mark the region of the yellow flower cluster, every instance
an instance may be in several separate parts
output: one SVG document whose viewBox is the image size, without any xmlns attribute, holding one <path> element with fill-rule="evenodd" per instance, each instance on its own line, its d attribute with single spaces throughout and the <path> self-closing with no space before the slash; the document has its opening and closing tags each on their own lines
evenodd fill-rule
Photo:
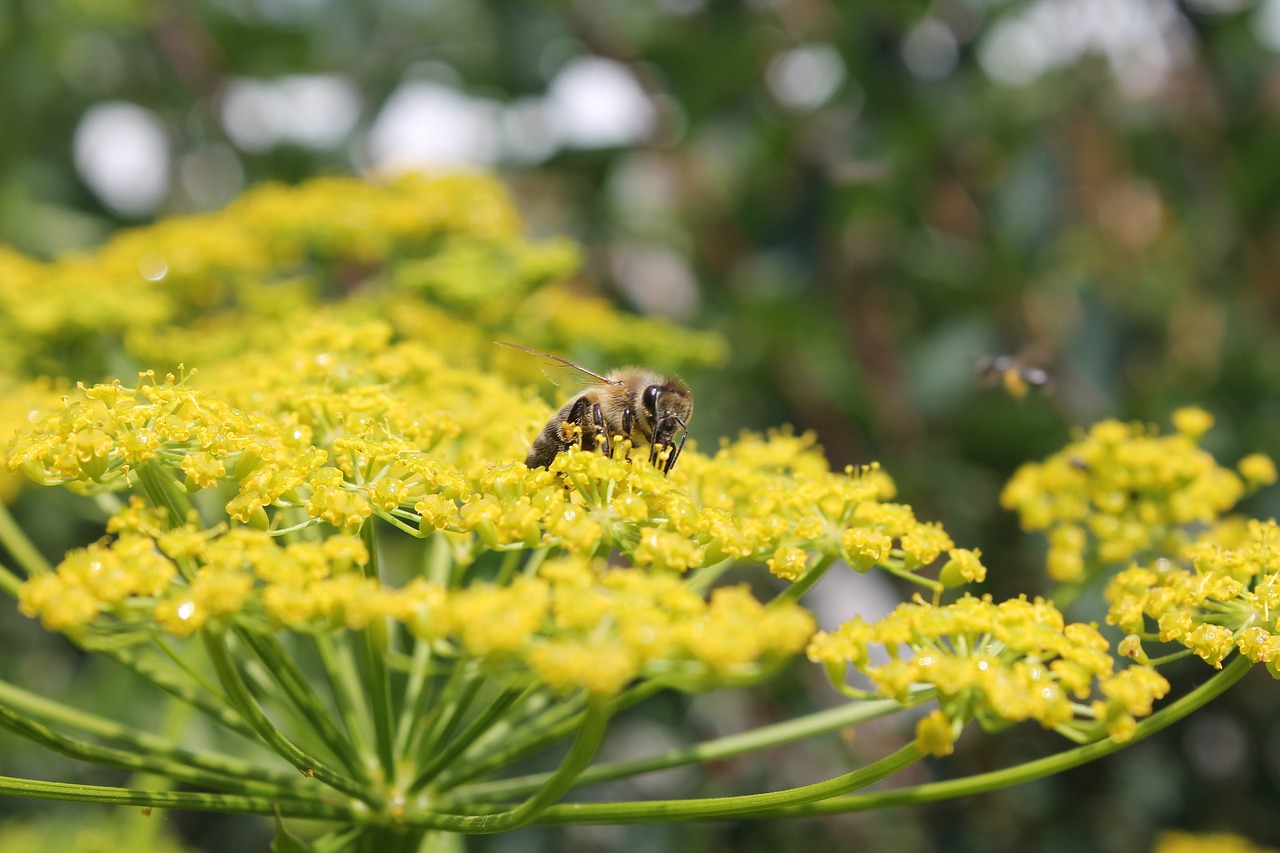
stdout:
<svg viewBox="0 0 1280 853">
<path fill-rule="evenodd" d="M 577 260 L 565 244 L 524 244 L 506 195 L 489 179 L 458 177 L 373 186 L 337 179 L 254 190 L 224 212 L 170 221 L 123 235 L 93 254 L 42 265 L 0 256 L 18 272 L 6 297 L 18 302 L 47 291 L 45 326 L 31 312 L 9 318 L 27 353 L 76 330 L 47 281 L 83 288 L 92 278 L 118 302 L 146 300 L 145 321 L 113 304 L 97 327 L 130 357 L 157 363 L 178 355 L 194 368 L 167 377 L 144 371 L 134 386 L 117 381 L 78 386 L 48 412 L 25 421 L 8 447 L 7 469 L 120 506 L 109 528 L 113 538 L 70 553 L 53 572 L 33 575 L 22 590 L 22 609 L 55 630 L 117 633 L 153 627 L 178 636 L 238 620 L 305 631 L 358 629 L 377 619 L 393 619 L 491 664 L 516 663 L 552 686 L 611 692 L 638 676 L 691 684 L 742 677 L 798 652 L 814 631 L 811 618 L 794 604 L 761 605 L 742 588 L 700 593 L 730 561 L 754 563 L 791 582 L 838 558 L 862 572 L 877 564 L 907 574 L 945 563 L 942 587 L 983 579 L 979 553 L 958 548 L 939 525 L 918 520 L 877 466 L 833 473 L 811 436 L 746 434 L 705 456 L 691 442 L 668 477 L 620 442 L 615 458 L 571 449 L 546 469 L 528 470 L 520 460 L 554 409 L 525 386 L 546 383 L 535 358 L 491 344 L 500 335 L 571 354 L 593 351 L 606 366 L 659 354 L 670 365 L 713 364 L 724 352 L 721 339 L 622 314 L 558 285 Z M 375 519 L 382 533 L 425 539 L 453 568 L 431 577 L 375 570 L 361 538 Z M 596 616 L 577 625 L 564 600 Z M 352 290 L 327 308 L 316 301 Z M 544 560 L 559 573 L 532 572 Z M 512 578 L 523 552 L 527 573 Z"/>
<path fill-rule="evenodd" d="M 1139 660 L 1146 657 L 1140 642 L 1144 639 L 1178 643 L 1219 669 L 1225 656 L 1236 650 L 1256 662 L 1265 663 L 1274 676 L 1280 677 L 1280 629 L 1276 626 L 1280 609 L 1280 529 L 1274 521 L 1249 520 L 1242 533 L 1229 528 L 1213 528 L 1182 550 L 1179 563 L 1163 558 L 1147 566 L 1135 565 L 1115 575 L 1105 591 L 1110 606 L 1108 620 L 1131 634 L 1124 651 Z"/>
<path fill-rule="evenodd" d="M 999 602 L 966 595 L 950 605 L 935 606 L 919 600 L 901 605 L 876 624 L 855 618 L 834 631 L 817 633 L 807 649 L 809 659 L 826 665 L 834 682 L 843 683 L 846 663 L 865 675 L 879 694 L 904 701 L 914 685 L 932 685 L 938 689 L 940 710 L 922 719 L 916 734 L 922 749 L 937 755 L 949 753 L 960 723 L 973 718 L 988 726 L 1033 719 L 1047 728 L 1087 730 L 1098 726 L 1117 742 L 1132 737 L 1137 718 L 1151 713 L 1153 702 L 1167 694 L 1169 683 L 1151 668 L 1135 665 L 1116 672 L 1107 641 L 1092 624 L 1066 623 L 1061 613 L 1048 601 L 1022 598 Z"/>
<path fill-rule="evenodd" d="M 41 263 L 0 247 L 0 381 L 49 376 L 94 380 L 106 364 L 175 365 L 182 362 L 206 368 L 248 351 L 264 357 L 300 331 L 302 316 L 330 326 L 376 320 L 388 324 L 399 340 L 416 342 L 435 352 L 449 352 L 452 365 L 484 366 L 498 359 L 491 341 L 505 338 L 610 364 L 641 360 L 661 369 L 722 362 L 726 347 L 718 335 L 674 328 L 666 322 L 624 315 L 597 297 L 568 290 L 567 281 L 579 264 L 577 248 L 564 240 L 532 244 L 522 237 L 519 217 L 501 184 L 487 175 L 407 176 L 384 183 L 325 177 L 294 187 L 266 185 L 255 188 L 221 211 L 175 218 L 120 234 L 98 250 Z M 526 360 L 509 371 L 532 381 L 538 367 Z M 5 436 L 17 424 L 2 422 Z"/>
<path fill-rule="evenodd" d="M 299 358 L 227 386 L 226 398 L 192 387 L 207 377 L 159 380 L 147 374 L 134 389 L 118 383 L 83 388 L 10 445 L 8 465 L 45 484 L 73 484 L 82 491 L 111 491 L 149 484 L 148 470 L 181 484 L 186 496 L 236 487 L 221 509 L 229 519 L 267 529 L 319 521 L 352 532 L 375 514 L 415 533 L 446 532 L 496 550 L 552 547 L 585 557 L 618 550 L 638 565 L 680 572 L 730 558 L 766 563 L 779 575 L 793 580 L 805 572 L 810 552 L 842 556 L 863 570 L 878 562 L 910 570 L 933 563 L 943 552 L 971 580 L 984 573 L 976 553 L 956 548 L 937 525 L 917 522 L 908 506 L 886 502 L 893 484 L 878 468 L 837 474 L 824 468 L 810 438 L 777 434 L 771 441 L 749 435 L 710 458 L 689 450 L 671 477 L 642 461 L 578 451 L 561 454 L 548 470 L 528 470 L 517 460 L 548 410 L 491 376 L 449 368 L 429 352 L 412 345 L 395 346 L 373 331 L 331 329 L 326 359 L 317 358 L 303 337 Z"/>
<path fill-rule="evenodd" d="M 640 676 L 690 688 L 757 676 L 769 667 L 800 652 L 814 630 L 813 617 L 793 602 L 762 606 L 744 587 L 717 588 L 707 600 L 672 575 L 606 568 L 587 559 L 566 557 L 544 562 L 536 576 L 521 575 L 509 584 L 478 583 L 454 590 L 418 577 L 399 588 L 388 587 L 363 572 L 371 557 L 361 537 L 336 534 L 321 540 L 284 543 L 264 531 L 241 527 L 205 532 L 192 523 L 170 528 L 164 516 L 136 499 L 112 521 L 113 540 L 70 552 L 54 572 L 34 577 L 20 589 L 21 611 L 57 631 L 77 631 L 92 624 L 119 637 L 132 628 L 154 627 L 181 638 L 211 624 L 231 619 L 299 631 L 360 630 L 377 620 L 396 620 L 427 640 L 450 642 L 453 654 L 480 660 L 495 671 L 530 674 L 554 689 L 581 687 L 596 693 L 613 694 Z"/>
<path fill-rule="evenodd" d="M 1241 461 L 1238 473 L 1219 466 L 1210 454 L 1198 446 L 1199 437 L 1212 426 L 1212 416 L 1201 410 L 1188 408 L 1174 413 L 1175 434 L 1162 435 L 1153 427 L 1110 420 L 1095 425 L 1062 450 L 1042 462 L 1023 465 L 1006 485 L 1001 498 L 1004 507 L 1018 511 L 1024 529 L 1048 531 L 1047 571 L 1054 580 L 1068 582 L 1085 578 L 1101 565 L 1115 565 L 1156 553 L 1173 554 L 1188 541 L 1190 526 L 1212 524 L 1239 501 L 1247 490 L 1276 481 L 1275 465 L 1258 453 Z"/>
</svg>

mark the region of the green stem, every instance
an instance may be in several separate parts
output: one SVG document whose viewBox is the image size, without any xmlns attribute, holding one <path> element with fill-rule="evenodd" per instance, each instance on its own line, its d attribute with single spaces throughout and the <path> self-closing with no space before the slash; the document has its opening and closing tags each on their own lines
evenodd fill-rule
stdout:
<svg viewBox="0 0 1280 853">
<path fill-rule="evenodd" d="M 426 707 L 432 655 L 430 643 L 422 640 L 415 640 L 412 660 L 399 717 L 397 722 L 394 749 L 395 754 L 403 755 L 407 753 L 415 722 L 424 716 Z"/>
<path fill-rule="evenodd" d="M 1251 662 L 1241 656 L 1198 688 L 1139 723 L 1134 737 L 1122 744 L 1104 740 L 1012 767 L 975 776 L 875 793 L 834 797 L 821 801 L 772 808 L 752 813 L 752 818 L 774 818 L 842 813 L 947 800 L 987 792 L 1056 774 L 1112 753 L 1153 734 L 1180 720 L 1223 693 L 1249 670 Z M 592 803 L 550 807 L 539 816 L 538 823 L 615 823 L 653 821 L 668 813 L 650 803 Z M 719 812 L 713 815 L 685 814 L 682 819 L 728 816 Z"/>
<path fill-rule="evenodd" d="M 192 508 L 190 501 L 184 490 L 174 477 L 170 470 L 152 460 L 141 462 L 134 470 L 138 477 L 138 481 L 152 504 L 167 511 L 172 526 L 177 529 L 187 523 L 188 515 Z"/>
<path fill-rule="evenodd" d="M 462 685 L 460 694 L 447 700 L 441 715 L 437 717 L 431 731 L 424 737 L 419 746 L 419 754 L 429 755 L 441 749 L 443 744 L 451 737 L 461 723 L 468 709 L 485 682 L 484 677 L 473 675 Z"/>
<path fill-rule="evenodd" d="M 253 697 L 239 672 L 223 637 L 205 629 L 201 634 L 207 651 L 221 682 L 231 701 L 246 721 L 266 744 L 296 767 L 307 777 L 313 777 L 333 788 L 377 808 L 383 805 L 378 797 L 354 780 L 333 770 L 302 750 L 274 726 Z"/>
<path fill-rule="evenodd" d="M 355 753 L 366 758 L 371 770 L 374 760 L 365 734 L 372 726 L 354 662 L 351 658 L 349 644 L 344 642 L 336 647 L 331 634 L 319 633 L 312 637 L 321 665 L 330 687 L 330 691 Z"/>
<path fill-rule="evenodd" d="M 912 693 L 905 702 L 890 700 L 849 703 L 782 722 L 676 749 L 658 755 L 628 761 L 596 764 L 579 775 L 577 787 L 595 784 L 696 763 L 706 763 L 778 746 L 859 724 L 917 705 L 934 697 L 937 693 L 933 688 Z M 503 799 L 522 796 L 544 784 L 548 775 L 544 773 L 468 786 L 454 792 L 457 800 Z"/>
<path fill-rule="evenodd" d="M 819 581 L 836 561 L 836 554 L 822 554 L 806 571 L 801 577 L 786 588 L 774 598 L 771 604 L 789 601 L 797 601 L 813 586 Z"/>
<path fill-rule="evenodd" d="M 442 775 L 438 788 L 446 790 L 537 752 L 562 739 L 576 730 L 581 724 L 582 712 L 578 705 L 570 701 L 558 704 L 546 710 L 531 721 L 513 726 L 514 735 L 503 740 L 499 748 L 482 756 L 462 767 L 452 768 Z M 662 690 L 662 685 L 650 681 L 639 684 L 612 700 L 609 707 L 610 716 Z"/>
<path fill-rule="evenodd" d="M 471 833 L 493 833 L 513 830 L 534 822 L 542 812 L 562 797 L 573 785 L 577 777 L 594 757 L 604 736 L 610 715 L 608 703 L 597 698 L 588 702 L 587 710 L 577 737 L 561 766 L 549 779 L 543 788 L 519 806 L 499 813 L 480 815 L 458 815 L 426 814 L 416 820 L 411 817 L 406 823 Z"/>
<path fill-rule="evenodd" d="M 1152 667 L 1159 667 L 1190 656 L 1193 654 L 1193 650 L 1188 648 L 1159 657 L 1150 659 L 1146 661 L 1146 665 Z"/>
<path fill-rule="evenodd" d="M 4 776 L 0 776 L 0 795 L 64 801 L 229 813 L 270 815 L 278 813 L 284 817 L 352 822 L 358 817 L 351 804 L 310 798 L 301 800 L 221 794 L 182 792 L 158 792 L 124 788 L 41 781 Z"/>
<path fill-rule="evenodd" d="M 932 802 L 988 792 L 1057 774 L 1113 753 L 1156 733 L 1189 715 L 1226 691 L 1249 671 L 1253 661 L 1238 655 L 1232 663 L 1194 690 L 1139 723 L 1133 737 L 1122 743 L 1103 740 L 1008 768 L 959 779 L 920 785 L 896 790 L 836 799 L 799 808 L 781 810 L 769 816 L 787 816 L 861 811 L 891 806 Z"/>
<path fill-rule="evenodd" d="M 193 683 L 209 694 L 216 697 L 225 704 L 228 700 L 217 685 L 196 668 L 188 657 L 181 654 L 173 646 L 162 632 L 157 629 L 151 629 L 150 634 L 152 643 L 181 671 L 187 675 Z"/>
<path fill-rule="evenodd" d="M 525 551 L 521 550 L 507 551 L 503 556 L 501 563 L 493 581 L 495 585 L 502 586 L 508 585 Z"/>
<path fill-rule="evenodd" d="M 55 723 L 85 732 L 138 754 L 146 753 L 227 776 L 266 782 L 278 788 L 297 789 L 294 793 L 301 797 L 307 794 L 299 785 L 296 776 L 260 766 L 236 757 L 205 750 L 195 751 L 174 746 L 172 741 L 149 732 L 139 731 L 118 722 L 67 706 L 59 702 L 32 693 L 0 680 L 0 701 L 25 714 L 46 722 Z"/>
<path fill-rule="evenodd" d="M 447 747 L 437 752 L 421 770 L 419 774 L 407 789 L 407 793 L 415 793 L 435 778 L 442 769 L 448 766 L 468 748 L 515 704 L 521 699 L 538 688 L 530 687 L 522 690 L 513 688 L 506 690 L 499 696 L 458 736 L 451 741 Z"/>
<path fill-rule="evenodd" d="M 30 577 L 51 572 L 53 568 L 26 535 L 9 512 L 7 507 L 0 500 L 0 543 L 14 558 L 21 569 Z M 7 581 L 4 588 L 9 592 L 9 585 Z"/>
<path fill-rule="evenodd" d="M 539 819 L 539 823 L 578 822 L 577 817 L 585 815 L 591 816 L 580 822 L 596 822 L 596 815 L 607 813 L 608 817 L 600 821 L 608 823 L 629 823 L 724 818 L 728 817 L 755 818 L 764 813 L 775 813 L 783 808 L 824 800 L 867 786 L 896 773 L 924 756 L 914 741 L 885 757 L 855 771 L 818 783 L 772 792 L 734 796 L 646 802 L 636 802 L 567 804 L 547 809 Z"/>
<path fill-rule="evenodd" d="M 275 785 L 194 766 L 182 760 L 141 755 L 128 751 L 98 745 L 57 733 L 41 724 L 25 718 L 6 706 L 0 705 L 0 726 L 58 753 L 77 759 L 142 773 L 152 773 L 170 779 L 205 788 L 224 789 L 270 797 L 279 795 L 283 792 Z"/>
<path fill-rule="evenodd" d="M 442 587 L 448 587 L 452 571 L 452 555 L 447 541 L 444 535 L 438 533 L 433 535 L 428 539 L 423 573 L 426 578 Z"/>
<path fill-rule="evenodd" d="M 211 701 L 174 677 L 152 661 L 144 659 L 124 650 L 106 652 L 120 664 L 165 692 L 191 706 L 222 726 L 256 743 L 259 739 L 256 732 L 238 716 L 220 689 L 215 695 L 217 703 Z"/>
<path fill-rule="evenodd" d="M 704 566 L 696 570 L 686 579 L 685 584 L 689 589 L 704 595 L 714 582 L 720 578 L 728 568 L 736 564 L 733 559 L 725 559 L 709 566 Z"/>
<path fill-rule="evenodd" d="M 17 599 L 23 580 L 2 564 L 0 564 L 0 590 L 7 594 L 12 598 Z"/>
<path fill-rule="evenodd" d="M 891 562 L 878 564 L 882 570 L 909 583 L 928 589 L 936 594 L 940 594 L 943 588 L 939 581 L 917 575 L 914 571 L 895 565 Z"/>
<path fill-rule="evenodd" d="M 367 694 L 373 719 L 376 748 L 385 779 L 392 779 L 396 773 L 393 752 L 394 728 L 391 683 L 386 665 L 388 629 L 386 621 L 375 621 L 366 626 L 360 633 L 361 643 L 364 653 Z M 378 547 L 375 523 L 370 519 L 360 529 L 370 559 L 364 568 L 364 576 L 380 582 Z"/>
<path fill-rule="evenodd" d="M 301 715 L 306 724 L 341 762 L 350 774 L 363 784 L 368 782 L 366 771 L 350 740 L 344 736 L 332 718 L 332 713 L 321 701 L 294 659 L 275 638 L 243 628 L 237 627 L 234 634 L 261 660 L 270 676 Z"/>
<path fill-rule="evenodd" d="M 432 689 L 425 691 L 420 695 L 411 724 L 411 730 L 407 739 L 407 747 L 401 754 L 425 753 L 423 744 L 431 741 L 433 732 L 451 706 L 452 698 L 457 692 L 464 679 L 467 668 L 465 662 L 454 660 L 449 669 L 449 674 L 438 688 L 434 687 L 441 679 L 433 679 Z"/>
</svg>

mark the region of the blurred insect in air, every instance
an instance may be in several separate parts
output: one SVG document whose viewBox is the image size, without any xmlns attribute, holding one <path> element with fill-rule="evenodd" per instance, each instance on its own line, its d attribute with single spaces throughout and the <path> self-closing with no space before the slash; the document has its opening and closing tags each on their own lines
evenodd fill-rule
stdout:
<svg viewBox="0 0 1280 853">
<path fill-rule="evenodd" d="M 1018 357 L 1006 355 L 1000 356 L 986 356 L 978 360 L 977 369 L 984 386 L 989 388 L 1000 387 L 1010 396 L 1018 400 L 1024 399 L 1032 388 L 1042 391 L 1052 390 L 1052 378 L 1047 370 L 1029 365 Z"/>
<path fill-rule="evenodd" d="M 598 449 L 612 458 L 616 442 L 629 440 L 632 447 L 650 446 L 649 461 L 667 473 L 674 467 L 687 438 L 687 422 L 691 419 L 693 404 L 690 388 L 682 381 L 643 367 L 624 367 L 602 375 L 561 357 L 513 343 L 496 342 L 500 345 L 521 350 L 544 359 L 550 368 L 564 370 L 586 387 L 553 416 L 535 439 L 525 461 L 529 468 L 549 466 L 557 454 L 575 444 L 586 449 Z"/>
</svg>

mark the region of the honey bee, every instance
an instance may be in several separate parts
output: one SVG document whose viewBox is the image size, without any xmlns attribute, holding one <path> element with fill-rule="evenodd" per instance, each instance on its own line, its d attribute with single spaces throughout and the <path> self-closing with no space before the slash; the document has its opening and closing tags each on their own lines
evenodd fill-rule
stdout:
<svg viewBox="0 0 1280 853">
<path fill-rule="evenodd" d="M 667 473 L 674 467 L 687 438 L 687 423 L 692 416 L 693 404 L 691 391 L 683 381 L 640 366 L 624 367 L 602 375 L 563 358 L 514 343 L 496 343 L 524 351 L 551 362 L 551 366 L 570 370 L 576 379 L 587 384 L 584 390 L 566 403 L 550 420 L 535 439 L 525 460 L 529 468 L 549 466 L 557 454 L 576 444 L 584 448 L 601 450 L 608 458 L 613 456 L 616 442 L 629 439 L 632 447 L 649 446 L 649 461 Z M 662 449 L 670 450 L 664 461 L 660 459 Z"/>
<path fill-rule="evenodd" d="M 977 369 L 986 387 L 1001 387 L 1010 396 L 1018 400 L 1024 399 L 1032 387 L 1047 392 L 1052 386 L 1052 378 L 1046 370 L 1026 364 L 1023 360 L 1014 356 L 1003 355 L 985 357 L 978 360 Z"/>
</svg>

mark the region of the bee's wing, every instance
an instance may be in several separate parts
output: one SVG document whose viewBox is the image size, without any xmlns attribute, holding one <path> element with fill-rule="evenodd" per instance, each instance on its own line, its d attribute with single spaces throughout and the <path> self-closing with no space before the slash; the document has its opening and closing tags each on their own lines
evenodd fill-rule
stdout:
<svg viewBox="0 0 1280 853">
<path fill-rule="evenodd" d="M 543 372 L 552 383 L 558 386 L 564 385 L 577 387 L 595 384 L 607 384 L 612 385 L 621 383 L 586 368 L 564 358 L 525 346 L 509 342 L 495 342 L 496 344 L 524 351 L 540 359 Z"/>
</svg>

